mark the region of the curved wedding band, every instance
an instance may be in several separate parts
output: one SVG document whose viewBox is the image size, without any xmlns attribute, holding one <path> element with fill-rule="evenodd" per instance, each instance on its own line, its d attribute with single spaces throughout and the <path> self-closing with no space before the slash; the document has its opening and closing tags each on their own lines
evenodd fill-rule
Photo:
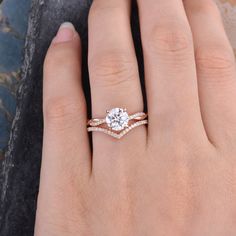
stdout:
<svg viewBox="0 0 236 236">
<path fill-rule="evenodd" d="M 122 108 L 114 108 L 108 111 L 107 112 L 107 116 L 104 118 L 94 118 L 88 121 L 87 126 L 88 124 L 88 129 L 87 127 L 88 132 L 102 132 L 111 136 L 118 139 L 122 138 L 126 134 L 133 129 L 142 125 L 144 125 L 148 124 L 148 120 L 147 119 L 148 115 L 146 113 L 142 112 L 138 112 L 134 114 L 130 115 L 128 115 L 127 110 Z"/>
</svg>

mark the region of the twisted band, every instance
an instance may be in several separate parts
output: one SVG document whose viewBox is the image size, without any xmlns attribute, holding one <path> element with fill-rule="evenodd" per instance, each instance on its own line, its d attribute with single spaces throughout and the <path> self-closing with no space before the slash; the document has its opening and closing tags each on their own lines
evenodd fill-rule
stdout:
<svg viewBox="0 0 236 236">
<path fill-rule="evenodd" d="M 148 120 L 147 119 L 148 115 L 146 113 L 142 112 L 138 112 L 134 114 L 130 115 L 128 115 L 127 110 L 122 108 L 114 108 L 108 111 L 107 112 L 107 116 L 104 118 L 94 118 L 88 121 L 87 126 L 88 124 L 88 129 L 87 127 L 88 132 L 101 132 L 109 135 L 115 138 L 120 139 L 130 131 L 135 128 L 140 126 L 148 124 Z"/>
</svg>

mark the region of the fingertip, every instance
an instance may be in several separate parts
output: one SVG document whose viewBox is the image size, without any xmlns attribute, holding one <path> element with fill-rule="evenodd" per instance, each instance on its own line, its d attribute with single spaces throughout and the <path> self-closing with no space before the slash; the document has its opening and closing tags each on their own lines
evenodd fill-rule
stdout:
<svg viewBox="0 0 236 236">
<path fill-rule="evenodd" d="M 65 22 L 60 25 L 60 26 L 57 33 L 52 42 L 52 44 L 64 43 L 72 41 L 78 36 L 78 34 L 74 26 L 71 22 Z"/>
<path fill-rule="evenodd" d="M 49 48 L 45 57 L 43 69 L 44 79 L 44 97 L 50 97 L 57 96 L 61 97 L 61 95 L 66 93 L 67 90 L 74 90 L 72 94 L 76 95 L 78 91 L 74 91 L 76 88 L 80 87 L 81 65 L 81 46 L 78 33 L 76 31 L 72 23 L 66 22 L 60 26 L 58 31 Z M 61 88 L 62 83 L 63 84 L 62 89 Z"/>
<path fill-rule="evenodd" d="M 45 56 L 44 65 L 44 71 L 48 69 L 49 71 L 53 70 L 59 66 L 63 64 L 65 66 L 68 64 L 72 65 L 77 63 L 81 61 L 81 43 L 79 35 L 75 28 L 73 24 L 69 22 L 65 22 L 60 25 L 60 26 L 56 35 L 53 39 L 51 43 Z M 69 61 L 68 58 L 72 58 Z"/>
</svg>

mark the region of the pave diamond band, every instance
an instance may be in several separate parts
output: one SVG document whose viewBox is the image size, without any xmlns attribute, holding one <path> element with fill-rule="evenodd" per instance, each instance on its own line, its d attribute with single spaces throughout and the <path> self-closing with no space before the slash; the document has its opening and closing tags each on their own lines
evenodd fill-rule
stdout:
<svg viewBox="0 0 236 236">
<path fill-rule="evenodd" d="M 109 135 L 115 138 L 119 139 L 125 135 L 130 131 L 133 129 L 142 125 L 146 125 L 148 122 L 147 118 L 147 114 L 143 112 L 139 112 L 131 115 L 129 115 L 126 109 L 120 108 L 114 108 L 108 111 L 106 117 L 101 119 L 95 118 L 88 121 L 88 132 L 95 132 L 95 131 L 104 133 Z"/>
</svg>

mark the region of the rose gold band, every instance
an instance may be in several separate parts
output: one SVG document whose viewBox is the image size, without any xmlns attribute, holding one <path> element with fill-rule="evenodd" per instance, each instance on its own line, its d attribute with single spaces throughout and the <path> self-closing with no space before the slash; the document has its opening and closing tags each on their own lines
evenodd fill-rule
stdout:
<svg viewBox="0 0 236 236">
<path fill-rule="evenodd" d="M 115 108 L 110 111 L 107 111 L 108 115 L 104 118 L 96 118 L 90 119 L 87 123 L 88 129 L 87 127 L 88 132 L 101 132 L 109 135 L 117 139 L 121 138 L 133 129 L 142 125 L 144 125 L 148 124 L 147 114 L 143 112 L 138 112 L 131 115 L 128 115 L 126 109 L 119 108 Z"/>
<path fill-rule="evenodd" d="M 87 125 L 90 126 L 95 127 L 100 125 L 106 123 L 106 119 L 104 118 L 94 118 L 89 120 L 88 119 Z M 145 113 L 143 112 L 139 112 L 137 113 L 136 113 L 132 115 L 129 116 L 129 120 L 132 121 L 132 120 L 136 121 L 140 121 L 145 119 L 149 116 Z"/>
<path fill-rule="evenodd" d="M 148 120 L 140 120 L 142 121 L 138 121 L 134 123 L 127 128 L 126 128 L 121 132 L 118 133 L 106 128 L 96 127 L 89 127 L 87 128 L 88 132 L 101 132 L 108 135 L 112 136 L 113 138 L 120 139 L 127 134 L 128 134 L 128 132 L 135 128 L 143 125 L 147 125 L 148 124 Z"/>
</svg>

